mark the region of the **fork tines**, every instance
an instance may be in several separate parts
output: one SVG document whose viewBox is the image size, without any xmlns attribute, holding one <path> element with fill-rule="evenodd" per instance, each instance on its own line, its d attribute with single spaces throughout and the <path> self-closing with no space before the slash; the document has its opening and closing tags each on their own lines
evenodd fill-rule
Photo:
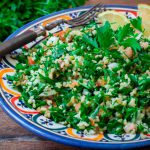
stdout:
<svg viewBox="0 0 150 150">
<path fill-rule="evenodd" d="M 104 5 L 100 3 L 96 5 L 86 12 L 81 15 L 77 18 L 67 21 L 68 24 L 75 26 L 83 25 L 87 23 L 91 20 L 94 19 L 98 12 L 102 12 L 105 11 Z"/>
</svg>

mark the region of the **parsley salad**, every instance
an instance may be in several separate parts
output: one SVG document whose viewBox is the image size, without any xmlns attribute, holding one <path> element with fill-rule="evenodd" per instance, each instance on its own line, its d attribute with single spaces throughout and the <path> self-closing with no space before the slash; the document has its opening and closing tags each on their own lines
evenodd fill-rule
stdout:
<svg viewBox="0 0 150 150">
<path fill-rule="evenodd" d="M 125 25 L 114 30 L 112 29 L 111 24 L 107 21 L 103 25 L 92 22 L 82 28 L 70 29 L 63 35 L 57 36 L 51 35 L 44 41 L 30 50 L 23 49 L 22 53 L 17 56 L 18 63 L 16 66 L 16 73 L 12 76 L 7 76 L 8 79 L 13 82 L 14 87 L 17 87 L 21 94 L 20 100 L 24 101 L 29 108 L 33 108 L 39 111 L 40 113 L 56 122 L 78 130 L 82 131 L 86 134 L 107 133 L 119 134 L 128 133 L 150 133 L 150 61 L 150 39 L 143 37 L 142 21 L 140 17 L 135 19 L 132 19 Z"/>
</svg>

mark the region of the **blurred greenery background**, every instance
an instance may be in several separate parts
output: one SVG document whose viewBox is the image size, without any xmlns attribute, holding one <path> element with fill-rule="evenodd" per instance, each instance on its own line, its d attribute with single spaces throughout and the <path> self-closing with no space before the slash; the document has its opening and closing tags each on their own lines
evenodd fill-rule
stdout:
<svg viewBox="0 0 150 150">
<path fill-rule="evenodd" d="M 84 4 L 86 0 L 0 0 L 0 41 L 2 42 L 3 40 L 17 29 L 27 23 L 42 16 L 46 15 L 50 13 L 65 9 L 73 7 L 76 7 Z"/>
</svg>

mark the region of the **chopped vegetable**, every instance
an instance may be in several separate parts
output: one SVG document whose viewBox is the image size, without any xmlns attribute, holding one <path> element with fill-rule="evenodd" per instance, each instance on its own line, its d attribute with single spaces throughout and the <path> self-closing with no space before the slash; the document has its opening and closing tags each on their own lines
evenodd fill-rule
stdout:
<svg viewBox="0 0 150 150">
<path fill-rule="evenodd" d="M 134 133 L 138 132 L 142 133 L 146 133 L 150 132 L 149 124 L 150 108 L 150 66 L 149 59 L 150 45 L 150 40 L 143 37 L 143 33 L 141 32 L 141 38 L 137 40 L 137 29 L 141 31 L 141 17 L 131 20 L 132 26 L 130 23 L 118 28 L 117 30 L 113 30 L 109 22 L 106 22 L 103 26 L 92 22 L 80 29 L 71 29 L 65 36 L 65 41 L 61 38 L 51 35 L 47 40 L 28 51 L 24 51 L 18 58 L 18 63 L 16 66 L 16 72 L 14 76 L 8 76 L 8 80 L 12 81 L 14 85 L 20 89 L 21 93 L 20 100 L 23 100 L 28 107 L 36 109 L 44 115 L 59 123 L 61 123 L 74 128 L 80 131 L 93 132 L 93 133 L 104 132 L 116 134 L 130 133 Z"/>
</svg>

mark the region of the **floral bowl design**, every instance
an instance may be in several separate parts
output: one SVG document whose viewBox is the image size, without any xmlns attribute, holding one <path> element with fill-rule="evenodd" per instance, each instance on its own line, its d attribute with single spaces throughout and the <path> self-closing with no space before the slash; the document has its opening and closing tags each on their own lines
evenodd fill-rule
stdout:
<svg viewBox="0 0 150 150">
<path fill-rule="evenodd" d="M 1 60 L 0 65 L 0 82 L 1 86 L 0 91 L 1 95 L 0 96 L 0 105 L 4 110 L 5 112 L 22 126 L 28 129 L 38 135 L 50 140 L 54 140 L 54 141 L 69 145 L 87 148 L 92 148 L 99 149 L 97 148 L 110 149 L 120 149 L 124 148 L 124 149 L 141 147 L 150 145 L 150 134 L 145 135 L 139 134 L 126 134 L 120 135 L 108 134 L 86 135 L 84 133 L 76 131 L 76 130 L 59 124 L 50 119 L 44 117 L 37 111 L 33 109 L 28 108 L 24 103 L 24 102 L 19 100 L 20 93 L 16 89 L 12 88 L 12 83 L 6 79 L 6 75 L 10 75 L 14 74 L 16 61 L 13 57 L 16 53 L 20 53 L 22 49 L 19 49 L 14 52 L 6 56 Z M 6 39 L 7 40 L 15 36 L 20 34 L 28 29 L 36 29 L 40 24 L 44 25 L 55 20 L 60 19 L 64 19 L 68 20 L 77 17 L 81 13 L 89 9 L 92 6 L 86 6 L 84 7 L 79 7 L 74 9 L 70 9 L 54 13 L 40 18 L 34 21 L 27 24 L 15 32 Z M 106 7 L 125 14 L 129 18 L 135 18 L 137 15 L 137 7 L 113 5 L 107 5 Z M 23 47 L 27 49 L 33 46 L 41 40 L 39 37 L 37 40 L 30 43 Z M 58 32 L 66 28 L 66 25 L 61 25 L 50 32 Z"/>
</svg>

